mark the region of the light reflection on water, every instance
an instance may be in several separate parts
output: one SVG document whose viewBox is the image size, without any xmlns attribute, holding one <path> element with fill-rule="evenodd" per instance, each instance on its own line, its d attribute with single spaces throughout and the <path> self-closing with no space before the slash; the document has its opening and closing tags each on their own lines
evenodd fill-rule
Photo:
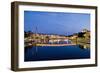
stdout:
<svg viewBox="0 0 100 73">
<path fill-rule="evenodd" d="M 25 48 L 24 61 L 37 61 L 52 60 L 57 60 L 72 59 L 83 59 L 90 58 L 90 49 L 82 49 L 78 47 L 80 46 L 75 45 L 73 46 L 45 46 L 41 47 L 39 46 L 37 47 L 33 46 L 35 47 Z"/>
</svg>

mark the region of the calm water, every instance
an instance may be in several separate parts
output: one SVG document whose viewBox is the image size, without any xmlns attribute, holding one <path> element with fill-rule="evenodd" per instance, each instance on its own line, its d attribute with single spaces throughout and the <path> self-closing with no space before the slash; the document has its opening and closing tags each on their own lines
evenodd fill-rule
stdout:
<svg viewBox="0 0 100 73">
<path fill-rule="evenodd" d="M 24 62 L 25 61 L 37 61 L 52 60 L 57 60 L 72 59 L 83 59 L 90 58 L 90 50 L 88 49 L 82 49 L 77 46 L 59 46 L 61 47 L 57 46 L 58 47 L 52 46 L 47 46 L 43 47 L 39 47 L 35 48 L 37 47 L 25 48 Z"/>
</svg>

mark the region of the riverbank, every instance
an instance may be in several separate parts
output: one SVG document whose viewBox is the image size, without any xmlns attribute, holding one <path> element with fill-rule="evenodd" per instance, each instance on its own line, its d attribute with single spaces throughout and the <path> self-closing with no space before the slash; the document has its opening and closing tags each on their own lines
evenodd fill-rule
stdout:
<svg viewBox="0 0 100 73">
<path fill-rule="evenodd" d="M 77 44 L 36 44 L 36 46 L 66 46 L 75 45 Z"/>
<path fill-rule="evenodd" d="M 28 47 L 37 46 L 66 46 L 77 45 L 75 44 L 29 44 L 31 45 L 27 45 L 24 47 Z"/>
</svg>

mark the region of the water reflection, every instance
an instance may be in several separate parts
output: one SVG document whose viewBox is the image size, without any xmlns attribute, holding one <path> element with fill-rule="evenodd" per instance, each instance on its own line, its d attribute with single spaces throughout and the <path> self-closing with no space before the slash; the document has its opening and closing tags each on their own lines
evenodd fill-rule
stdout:
<svg viewBox="0 0 100 73">
<path fill-rule="evenodd" d="M 45 46 L 41 47 L 43 46 L 37 46 L 36 48 L 36 46 L 28 48 L 25 48 L 24 55 L 24 61 L 37 61 L 52 60 L 57 60 L 72 59 L 83 59 L 90 58 L 90 49 L 84 49 L 84 47 L 79 45 L 75 45 L 73 46 Z M 83 51 L 82 49 L 83 47 Z"/>
</svg>

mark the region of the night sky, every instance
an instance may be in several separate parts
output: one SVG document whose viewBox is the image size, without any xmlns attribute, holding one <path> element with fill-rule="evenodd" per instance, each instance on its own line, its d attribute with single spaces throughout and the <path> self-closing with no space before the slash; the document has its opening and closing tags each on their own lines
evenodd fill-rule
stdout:
<svg viewBox="0 0 100 73">
<path fill-rule="evenodd" d="M 79 32 L 83 30 L 83 29 L 87 29 L 90 30 L 90 14 L 84 13 L 72 13 L 56 12 L 48 12 L 32 11 L 24 11 L 24 31 L 29 31 L 41 33 L 47 34 L 51 34 L 66 35 L 71 35 L 71 34 Z"/>
</svg>

